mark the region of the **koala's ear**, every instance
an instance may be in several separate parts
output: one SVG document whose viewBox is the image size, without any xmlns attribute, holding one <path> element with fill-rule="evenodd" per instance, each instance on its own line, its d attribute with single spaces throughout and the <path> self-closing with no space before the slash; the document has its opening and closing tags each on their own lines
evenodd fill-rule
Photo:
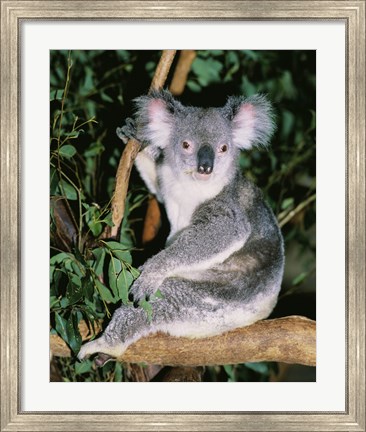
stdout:
<svg viewBox="0 0 366 432">
<path fill-rule="evenodd" d="M 275 129 L 274 116 L 272 106 L 265 96 L 261 95 L 255 95 L 247 98 L 241 97 L 229 97 L 227 102 L 223 109 L 223 114 L 231 121 L 233 134 L 233 143 L 241 149 L 250 149 L 256 145 L 267 145 Z"/>
<path fill-rule="evenodd" d="M 170 136 L 174 122 L 174 117 L 183 107 L 179 102 L 174 99 L 170 92 L 163 90 L 158 91 L 154 91 L 150 94 L 146 96 L 142 96 L 134 100 L 137 108 L 136 116 L 137 130 L 137 135 L 140 141 L 144 142 L 146 144 L 162 149 L 168 145 Z"/>
</svg>

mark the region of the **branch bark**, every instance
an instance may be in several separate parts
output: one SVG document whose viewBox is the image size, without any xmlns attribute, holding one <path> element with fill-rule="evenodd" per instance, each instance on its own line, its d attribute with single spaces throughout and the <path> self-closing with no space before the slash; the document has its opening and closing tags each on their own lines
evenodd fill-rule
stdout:
<svg viewBox="0 0 366 432">
<path fill-rule="evenodd" d="M 196 50 L 181 50 L 179 57 L 170 86 L 169 90 L 173 95 L 178 96 L 182 94 L 184 90 L 187 80 L 187 78 L 193 62 L 196 57 Z"/>
<path fill-rule="evenodd" d="M 127 143 L 120 160 L 116 175 L 116 182 L 114 194 L 112 200 L 112 218 L 113 226 L 109 231 L 103 233 L 103 237 L 117 238 L 120 226 L 123 218 L 130 174 L 132 169 L 133 163 L 140 149 L 141 145 L 137 140 L 131 139 Z M 176 52 L 175 50 L 164 50 L 154 75 L 149 91 L 163 87 L 167 77 Z"/>
<path fill-rule="evenodd" d="M 179 337 L 178 338 L 159 333 L 140 339 L 129 347 L 121 358 L 116 360 L 131 363 L 139 363 L 156 364 L 168 366 L 203 366 L 268 361 L 292 363 L 315 366 L 316 362 L 316 326 L 315 321 L 299 316 L 288 316 L 290 317 L 259 321 L 249 326 L 233 330 L 220 335 L 207 338 L 193 339 Z M 54 356 L 71 356 L 70 351 L 63 340 L 58 335 L 51 335 L 51 351 Z M 83 340 L 89 337 L 88 330 L 84 323 L 81 330 Z"/>
<path fill-rule="evenodd" d="M 281 228 L 290 221 L 297 215 L 301 212 L 309 205 L 314 201 L 316 200 L 316 194 L 313 194 L 308 198 L 304 201 L 300 203 L 297 207 L 290 211 L 285 213 L 278 216 L 278 221 L 280 228 Z"/>
<path fill-rule="evenodd" d="M 186 84 L 189 71 L 196 56 L 196 50 L 181 50 L 178 61 L 176 65 L 169 89 L 172 94 L 176 96 L 182 94 Z M 142 243 L 146 244 L 154 240 L 161 226 L 161 214 L 157 200 L 154 196 L 151 196 L 148 203 L 144 225 L 142 239 Z"/>
</svg>

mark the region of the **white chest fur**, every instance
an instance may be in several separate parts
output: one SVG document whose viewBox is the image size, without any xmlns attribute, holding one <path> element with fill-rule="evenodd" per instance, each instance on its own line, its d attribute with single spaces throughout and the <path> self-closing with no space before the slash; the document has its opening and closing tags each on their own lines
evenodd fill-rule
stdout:
<svg viewBox="0 0 366 432">
<path fill-rule="evenodd" d="M 183 173 L 177 174 L 172 171 L 170 167 L 164 165 L 159 168 L 158 174 L 159 182 L 159 186 L 171 227 L 169 239 L 176 233 L 189 225 L 193 214 L 197 207 L 207 200 L 212 198 L 218 194 L 225 185 L 215 180 L 214 174 L 209 180 L 197 180 L 193 178 L 192 174 L 185 174 Z"/>
</svg>

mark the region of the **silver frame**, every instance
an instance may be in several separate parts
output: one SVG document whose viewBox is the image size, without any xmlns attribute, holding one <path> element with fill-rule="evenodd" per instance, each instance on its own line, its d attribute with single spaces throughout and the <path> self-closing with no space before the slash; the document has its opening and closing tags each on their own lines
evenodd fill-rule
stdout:
<svg viewBox="0 0 366 432">
<path fill-rule="evenodd" d="M 1 431 L 88 431 L 92 430 L 125 431 L 177 430 L 214 431 L 222 430 L 237 431 L 365 431 L 365 235 L 365 1 L 321 1 L 291 1 L 287 0 L 261 1 L 228 0 L 224 1 L 152 1 L 148 0 L 98 1 L 1 1 L 1 143 L 0 164 L 1 207 L 0 211 L 1 297 Z M 19 365 L 19 301 L 20 279 L 20 190 L 19 186 L 20 168 L 19 108 L 20 102 L 19 85 L 19 25 L 21 20 L 76 19 L 138 19 L 157 20 L 199 19 L 228 20 L 344 20 L 347 25 L 346 81 L 347 149 L 346 187 L 347 201 L 346 218 L 347 324 L 346 328 L 347 350 L 346 412 L 316 413 L 268 413 L 133 413 L 25 413 L 20 411 Z"/>
</svg>

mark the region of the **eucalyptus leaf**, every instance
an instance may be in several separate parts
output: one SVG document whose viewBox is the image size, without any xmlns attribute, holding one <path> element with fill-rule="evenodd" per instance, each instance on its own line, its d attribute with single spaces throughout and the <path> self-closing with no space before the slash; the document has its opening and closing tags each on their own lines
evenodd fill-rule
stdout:
<svg viewBox="0 0 366 432">
<path fill-rule="evenodd" d="M 79 352 L 81 346 L 82 340 L 78 327 L 78 318 L 76 313 L 71 313 L 69 319 L 68 319 L 66 328 L 67 332 L 68 339 L 68 343 L 73 352 L 76 354 Z"/>
<path fill-rule="evenodd" d="M 87 359 L 81 362 L 76 362 L 75 365 L 75 374 L 78 375 L 82 375 L 82 374 L 91 372 L 93 367 L 93 363 L 91 360 Z"/>
<path fill-rule="evenodd" d="M 128 264 L 132 264 L 132 258 L 131 254 L 129 250 L 126 250 L 126 246 L 125 246 L 121 243 L 113 241 L 109 241 L 107 242 L 106 243 L 107 247 L 112 251 L 113 255 L 123 262 L 127 262 Z"/>
<path fill-rule="evenodd" d="M 103 284 L 97 279 L 94 280 L 94 281 L 98 291 L 100 294 L 103 300 L 108 303 L 117 303 L 115 302 L 119 299 L 113 297 L 113 296 L 110 290 Z"/>
<path fill-rule="evenodd" d="M 120 298 L 119 291 L 117 284 L 117 280 L 122 271 L 122 264 L 120 260 L 114 257 L 111 257 L 110 262 L 108 268 L 108 275 L 109 285 L 115 297 Z"/>
<path fill-rule="evenodd" d="M 78 193 L 74 187 L 69 183 L 66 181 L 62 179 L 59 183 L 60 187 L 60 190 L 62 194 L 65 194 L 65 197 L 70 200 L 77 200 L 78 198 Z"/>
<path fill-rule="evenodd" d="M 143 299 L 139 301 L 139 306 L 143 308 L 147 315 L 147 318 L 150 323 L 152 320 L 152 315 L 153 311 L 152 306 L 146 299 Z"/>
<path fill-rule="evenodd" d="M 76 149 L 73 145 L 67 144 L 65 145 L 64 145 L 60 148 L 59 153 L 62 157 L 68 158 L 68 159 L 72 157 L 77 153 Z"/>
<path fill-rule="evenodd" d="M 244 365 L 248 368 L 260 374 L 264 375 L 268 375 L 269 373 L 269 367 L 267 363 L 263 362 L 248 362 Z"/>
<path fill-rule="evenodd" d="M 93 264 L 93 269 L 96 275 L 99 276 L 103 273 L 103 269 L 106 253 L 104 248 L 97 248 L 92 251 L 92 252 L 96 259 L 94 265 Z"/>
<path fill-rule="evenodd" d="M 132 275 L 129 271 L 124 268 L 123 267 L 121 272 L 117 278 L 117 283 L 118 295 L 121 300 L 122 300 L 123 304 L 129 304 L 130 302 L 128 298 L 129 287 L 131 286 L 134 280 L 134 279 Z"/>
<path fill-rule="evenodd" d="M 56 330 L 63 340 L 67 343 L 68 343 L 67 325 L 67 321 L 56 312 L 55 313 L 55 324 Z"/>
<path fill-rule="evenodd" d="M 83 297 L 83 293 L 81 281 L 79 277 L 75 275 L 73 275 L 67 285 L 66 292 L 66 296 L 69 301 L 70 304 L 73 304 L 77 302 Z"/>
</svg>

